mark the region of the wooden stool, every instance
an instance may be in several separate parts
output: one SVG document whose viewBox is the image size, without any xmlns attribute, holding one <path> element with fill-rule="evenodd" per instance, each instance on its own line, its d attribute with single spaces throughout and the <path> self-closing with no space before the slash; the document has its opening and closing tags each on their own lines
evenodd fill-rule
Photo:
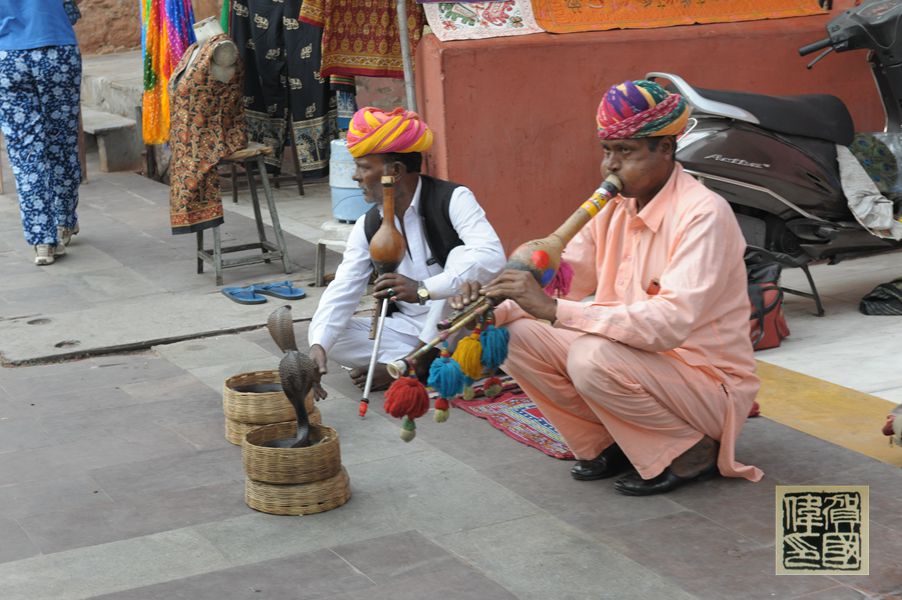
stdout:
<svg viewBox="0 0 902 600">
<path fill-rule="evenodd" d="M 237 163 L 241 163 L 247 176 L 251 195 L 259 242 L 222 247 L 220 225 L 213 228 L 213 249 L 204 249 L 203 230 L 197 232 L 197 273 L 203 273 L 204 261 L 214 265 L 217 285 L 223 285 L 222 269 L 264 262 L 269 263 L 273 260 L 281 260 L 285 274 L 291 273 L 285 242 L 264 161 L 264 157 L 272 152 L 270 147 L 260 144 L 252 143 L 247 147 L 219 161 L 232 167 Z M 275 237 L 275 244 L 266 239 L 254 173 L 255 164 L 259 171 L 271 219 Z M 222 254 L 257 249 L 262 251 L 261 255 L 230 259 L 223 259 Z"/>
<path fill-rule="evenodd" d="M 342 252 L 346 246 L 348 238 L 353 227 L 353 224 L 346 224 L 335 221 L 331 221 L 322 224 L 323 237 L 318 240 L 316 250 L 314 271 L 315 281 L 314 285 L 317 287 L 322 287 L 326 285 L 325 278 L 325 252 L 327 247 Z"/>
<path fill-rule="evenodd" d="M 292 155 L 294 170 L 293 174 L 287 175 L 281 174 L 274 177 L 272 181 L 276 188 L 280 190 L 280 181 L 283 179 L 289 179 L 293 178 L 297 184 L 299 195 L 304 196 L 305 194 L 303 183 L 303 174 L 300 163 L 296 141 L 294 133 L 293 121 L 290 117 L 288 123 L 289 138 L 292 151 Z M 236 163 L 232 162 L 230 166 L 230 173 L 232 196 L 233 203 L 238 203 L 238 176 Z M 257 143 L 251 142 L 251 146 Z M 270 151 L 268 155 L 272 154 L 270 147 Z"/>
</svg>

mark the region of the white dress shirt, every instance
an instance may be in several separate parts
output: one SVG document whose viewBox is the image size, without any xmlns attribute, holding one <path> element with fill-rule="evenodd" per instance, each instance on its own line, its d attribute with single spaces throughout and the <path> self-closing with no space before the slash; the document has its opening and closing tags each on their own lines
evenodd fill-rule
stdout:
<svg viewBox="0 0 902 600">
<path fill-rule="evenodd" d="M 406 236 L 407 250 L 396 272 L 416 281 L 423 281 L 431 299 L 423 307 L 417 303 L 397 302 L 397 311 L 386 321 L 384 335 L 392 331 L 418 336 L 424 342 L 430 341 L 437 333 L 436 325 L 446 312 L 445 299 L 456 294 L 463 282 L 475 280 L 485 284 L 500 273 L 506 261 L 501 242 L 469 188 L 460 186 L 453 191 L 449 206 L 450 221 L 463 244 L 451 250 L 443 267 L 439 263 L 427 264 L 432 255 L 426 240 L 419 206 L 422 184 L 420 180 L 411 202 L 403 217 L 403 227 L 395 215 L 395 226 Z M 319 344 L 328 352 L 346 327 L 366 289 L 372 270 L 369 247 L 364 228 L 365 217 L 361 217 L 356 222 L 349 236 L 342 260 L 332 281 L 323 294 L 308 330 L 309 345 Z"/>
</svg>

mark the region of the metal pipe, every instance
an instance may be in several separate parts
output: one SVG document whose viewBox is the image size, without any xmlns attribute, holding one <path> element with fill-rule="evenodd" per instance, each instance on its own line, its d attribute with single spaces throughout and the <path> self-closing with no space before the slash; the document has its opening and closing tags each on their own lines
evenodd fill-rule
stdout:
<svg viewBox="0 0 902 600">
<path fill-rule="evenodd" d="M 397 15 L 404 79 L 405 83 L 406 99 L 407 108 L 412 111 L 417 112 L 417 107 L 415 94 L 414 75 L 412 67 L 407 19 L 406 0 L 397 0 Z"/>
<path fill-rule="evenodd" d="M 370 359 L 365 386 L 359 409 L 359 413 L 360 417 L 364 417 L 367 411 L 374 373 L 375 367 L 377 362 L 378 354 L 386 318 L 387 318 L 387 312 L 390 301 L 387 298 L 382 301 L 381 313 L 379 317 L 374 344 L 373 351 Z"/>
</svg>

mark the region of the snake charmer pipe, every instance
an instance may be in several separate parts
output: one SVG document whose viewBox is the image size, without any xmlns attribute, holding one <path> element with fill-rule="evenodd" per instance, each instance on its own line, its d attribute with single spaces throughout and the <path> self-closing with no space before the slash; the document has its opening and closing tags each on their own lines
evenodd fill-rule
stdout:
<svg viewBox="0 0 902 600">
<path fill-rule="evenodd" d="M 622 187 L 622 183 L 618 175 L 610 174 L 599 187 L 569 218 L 547 237 L 527 242 L 518 247 L 510 256 L 505 268 L 530 272 L 543 288 L 547 286 L 555 276 L 559 268 L 564 247 L 588 221 L 598 214 L 610 198 L 614 197 Z M 436 338 L 407 356 L 387 365 L 387 370 L 393 377 L 398 378 L 409 370 L 414 361 L 448 337 L 450 333 L 459 329 L 492 307 L 492 301 L 486 297 L 482 297 L 474 303 L 456 312 L 438 324 L 439 334 Z"/>
<path fill-rule="evenodd" d="M 383 199 L 383 216 L 382 223 L 370 242 L 370 256 L 377 274 L 380 275 L 395 271 L 403 259 L 406 244 L 403 236 L 395 225 L 394 178 L 384 174 L 381 179 Z M 378 312 L 378 323 L 375 329 L 375 337 L 373 349 L 370 359 L 365 386 L 359 405 L 359 417 L 365 417 L 368 407 L 371 388 L 385 321 L 390 300 L 388 297 L 381 299 Z"/>
</svg>

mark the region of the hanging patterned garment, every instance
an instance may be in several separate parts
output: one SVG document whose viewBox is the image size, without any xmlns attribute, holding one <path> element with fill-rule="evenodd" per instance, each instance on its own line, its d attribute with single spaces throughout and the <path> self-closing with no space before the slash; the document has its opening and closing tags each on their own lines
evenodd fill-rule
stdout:
<svg viewBox="0 0 902 600">
<path fill-rule="evenodd" d="M 141 0 L 143 69 L 142 132 L 146 144 L 157 144 L 165 142 L 168 138 L 170 127 L 168 85 L 173 69 L 178 63 L 188 46 L 196 41 L 192 26 L 194 22 L 194 18 L 191 0 Z"/>
<path fill-rule="evenodd" d="M 215 168 L 220 159 L 248 146 L 242 99 L 242 63 L 238 61 L 235 74 L 229 82 L 223 83 L 213 78 L 211 71 L 213 52 L 218 44 L 232 42 L 225 33 L 210 38 L 201 48 L 192 62 L 191 57 L 197 45 L 190 46 L 172 74 L 170 94 L 172 104 L 170 143 L 172 155 L 170 165 L 170 215 L 173 234 L 190 233 L 217 226 L 223 222 L 223 214 L 218 173 Z"/>
<path fill-rule="evenodd" d="M 274 153 L 266 161 L 278 170 L 282 163 L 282 151 L 289 134 L 294 136 L 302 171 L 306 177 L 321 177 L 327 174 L 330 144 L 337 132 L 335 100 L 320 75 L 322 30 L 297 20 L 302 0 L 233 0 L 230 30 L 245 64 L 244 103 L 249 139 L 273 147 Z"/>
<path fill-rule="evenodd" d="M 301 9 L 299 19 L 303 22 L 323 28 L 323 52 L 321 72 L 322 76 L 341 75 L 357 75 L 399 78 L 404 78 L 396 5 L 395 0 L 370 0 L 366 2 L 355 0 L 305 0 Z M 413 0 L 407 0 L 406 4 L 408 28 L 412 55 L 422 35 L 425 19 L 422 7 Z"/>
</svg>

